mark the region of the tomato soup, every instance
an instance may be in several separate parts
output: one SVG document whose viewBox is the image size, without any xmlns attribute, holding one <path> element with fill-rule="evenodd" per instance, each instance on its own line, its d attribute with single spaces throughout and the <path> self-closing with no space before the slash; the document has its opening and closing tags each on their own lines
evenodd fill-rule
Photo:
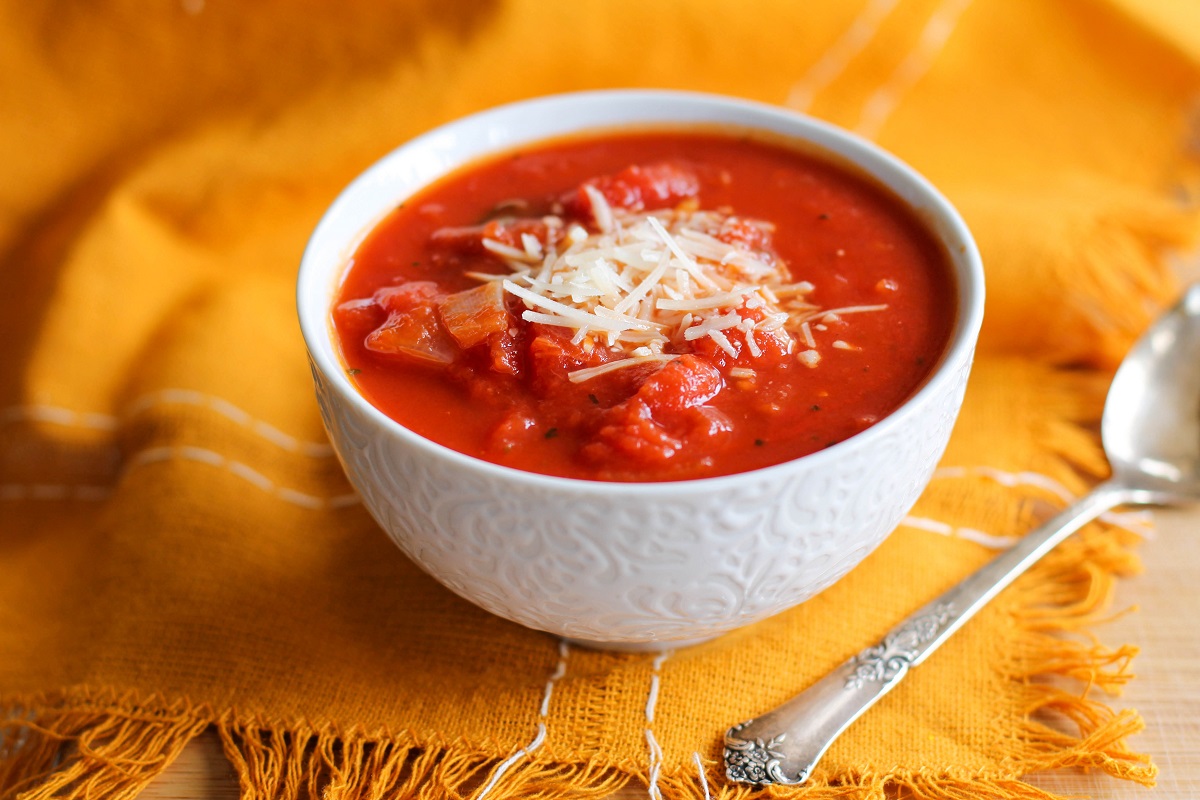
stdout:
<svg viewBox="0 0 1200 800">
<path fill-rule="evenodd" d="M 886 190 L 851 170 L 780 144 L 723 132 L 650 131 L 559 140 L 526 147 L 459 170 L 408 198 L 372 231 L 354 254 L 331 313 L 346 369 L 362 395 L 387 415 L 424 437 L 472 456 L 526 471 L 592 480 L 670 481 L 737 473 L 777 464 L 829 447 L 889 415 L 920 386 L 943 355 L 955 317 L 955 287 L 948 256 L 921 222 Z"/>
</svg>

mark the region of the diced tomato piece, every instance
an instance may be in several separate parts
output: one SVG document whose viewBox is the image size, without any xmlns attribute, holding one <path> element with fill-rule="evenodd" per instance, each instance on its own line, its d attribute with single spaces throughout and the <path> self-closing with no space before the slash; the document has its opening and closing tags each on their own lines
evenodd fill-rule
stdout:
<svg viewBox="0 0 1200 800">
<path fill-rule="evenodd" d="M 527 409 L 519 407 L 512 410 L 491 433 L 489 445 L 493 449 L 503 452 L 519 446 L 523 443 L 533 438 L 537 426 L 537 422 L 532 412 Z"/>
<path fill-rule="evenodd" d="M 334 312 L 348 333 L 362 337 L 366 349 L 380 354 L 409 356 L 425 362 L 448 363 L 454 358 L 453 341 L 449 338 L 435 313 L 433 301 L 441 295 L 436 283 L 425 281 L 414 281 L 399 285 L 380 288 L 371 296 L 341 303 Z"/>
<path fill-rule="evenodd" d="M 496 372 L 515 376 L 520 374 L 522 361 L 520 347 L 516 338 L 509 331 L 490 336 L 488 343 L 490 368 Z"/>
<path fill-rule="evenodd" d="M 528 354 L 532 385 L 535 393 L 542 398 L 554 398 L 557 403 L 571 402 L 582 397 L 583 392 L 570 382 L 568 372 L 600 364 L 599 353 L 588 354 L 579 346 L 572 343 L 569 338 L 546 326 L 534 325 L 530 329 L 534 334 L 528 345 Z"/>
<path fill-rule="evenodd" d="M 713 406 L 701 405 L 687 410 L 687 421 L 689 425 L 689 431 L 688 438 L 693 441 L 704 440 L 708 446 L 715 450 L 714 443 L 727 436 L 734 430 L 734 424 L 728 415 Z"/>
<path fill-rule="evenodd" d="M 570 215 L 586 218 L 593 217 L 591 200 L 582 186 L 591 186 L 600 192 L 611 206 L 633 211 L 649 210 L 674 207 L 684 200 L 698 196 L 699 190 L 699 179 L 690 169 L 668 162 L 662 162 L 642 166 L 634 165 L 614 174 L 595 178 L 569 193 L 561 201 Z"/>
<path fill-rule="evenodd" d="M 529 353 L 535 386 L 541 392 L 559 383 L 568 381 L 568 373 L 576 370 L 600 365 L 610 360 L 608 350 L 594 346 L 590 351 L 581 344 L 574 344 L 569 337 L 553 326 L 535 324 L 529 326 L 532 337 L 529 347 Z"/>
<path fill-rule="evenodd" d="M 641 399 L 635 397 L 610 409 L 604 414 L 604 423 L 597 432 L 595 440 L 582 448 L 582 452 L 586 457 L 599 462 L 610 461 L 614 454 L 646 464 L 662 463 L 673 457 L 684 444 L 680 440 L 670 435 L 664 427 L 655 420 L 649 406 Z"/>
<path fill-rule="evenodd" d="M 427 305 L 442 294 L 436 283 L 429 281 L 411 281 L 397 286 L 388 286 L 378 289 L 373 296 L 373 300 L 387 313 L 403 312 L 411 310 L 423 305 Z"/>
<path fill-rule="evenodd" d="M 647 379 L 638 390 L 637 396 L 648 405 L 655 417 L 661 421 L 666 415 L 706 403 L 719 393 L 723 385 L 721 374 L 707 361 L 694 355 L 687 354 L 669 362 Z"/>
<path fill-rule="evenodd" d="M 524 235 L 533 236 L 544 250 L 549 245 L 555 233 L 541 218 L 514 218 L 493 220 L 481 225 L 442 228 L 433 233 L 430 241 L 434 246 L 469 255 L 488 255 L 492 253 L 484 246 L 483 241 L 487 239 L 518 250 L 525 250 Z"/>
<path fill-rule="evenodd" d="M 740 334 L 727 331 L 722 331 L 735 355 L 731 355 L 713 339 L 707 335 L 693 340 L 690 344 L 693 353 L 697 354 L 716 366 L 722 371 L 727 371 L 730 367 L 739 365 L 739 360 L 743 359 L 745 345 Z"/>
<path fill-rule="evenodd" d="M 379 326 L 386 318 L 386 314 L 373 297 L 366 297 L 342 302 L 334 309 L 334 315 L 340 328 L 350 337 L 360 339 Z"/>
<path fill-rule="evenodd" d="M 756 330 L 753 334 L 760 353 L 751 363 L 778 363 L 784 361 L 794 350 L 795 344 L 790 335 L 782 328 L 772 330 Z"/>
<path fill-rule="evenodd" d="M 574 403 L 589 407 L 607 408 L 628 398 L 635 393 L 648 376 L 659 368 L 657 364 L 636 365 L 613 370 L 577 383 L 570 380 L 569 373 L 581 369 L 599 366 L 627 357 L 622 353 L 616 353 L 600 343 L 590 348 L 572 342 L 567 332 L 553 326 L 534 324 L 529 326 L 531 337 L 528 350 L 534 392 L 544 398 L 552 398 L 555 403 Z"/>
<path fill-rule="evenodd" d="M 591 407 L 602 403 L 605 407 L 630 396 L 637 386 L 635 379 L 645 376 L 636 370 L 618 370 L 577 383 L 571 381 L 569 375 L 572 371 L 603 365 L 616 357 L 605 346 L 597 345 L 590 348 L 572 342 L 568 331 L 553 326 L 533 324 L 529 326 L 528 363 L 531 375 L 531 387 L 538 396 L 557 406 Z"/>
<path fill-rule="evenodd" d="M 772 227 L 756 221 L 737 218 L 732 218 L 724 222 L 715 237 L 730 244 L 740 246 L 762 256 L 766 256 L 769 263 L 774 263 L 777 257 L 774 250 Z"/>
<path fill-rule="evenodd" d="M 753 368 L 783 362 L 794 348 L 790 334 L 781 328 L 770 330 L 757 329 L 750 333 L 736 327 L 721 331 L 732 350 L 732 355 L 709 336 L 703 336 L 691 341 L 692 351 L 724 372 L 733 367 L 746 367 Z M 744 319 L 760 321 L 765 317 L 761 310 L 742 308 L 737 312 Z M 748 346 L 747 335 L 753 337 L 758 353 Z"/>
<path fill-rule="evenodd" d="M 714 438 L 730 430 L 728 421 L 723 414 L 706 404 L 720 393 L 724 385 L 722 377 L 716 367 L 704 358 L 689 354 L 669 362 L 645 381 L 638 390 L 634 399 L 645 404 L 651 411 L 654 421 L 665 429 L 671 436 L 679 438 L 686 443 L 704 439 L 706 447 L 712 448 Z"/>
<path fill-rule="evenodd" d="M 429 281 L 413 281 L 396 286 L 383 287 L 374 293 L 372 300 L 388 316 L 383 323 L 365 337 L 364 346 L 370 351 L 384 355 L 407 357 L 423 363 L 446 364 L 453 362 L 456 352 L 453 339 L 448 335 L 437 314 L 435 304 L 441 293 L 436 284 Z"/>
<path fill-rule="evenodd" d="M 727 418 L 718 410 L 704 405 L 721 391 L 723 384 L 720 372 L 704 359 L 691 355 L 684 355 L 668 363 L 644 381 L 635 395 L 605 411 L 594 440 L 582 449 L 586 457 L 602 461 L 616 454 L 646 464 L 667 461 L 690 446 L 703 442 L 704 452 L 720 448 L 720 441 L 732 428 Z"/>
<path fill-rule="evenodd" d="M 404 309 L 392 311 L 384 324 L 365 337 L 364 346 L 370 351 L 385 355 L 402 357 L 424 363 L 445 365 L 453 362 L 457 353 L 456 344 L 443 325 L 432 300 Z"/>
</svg>

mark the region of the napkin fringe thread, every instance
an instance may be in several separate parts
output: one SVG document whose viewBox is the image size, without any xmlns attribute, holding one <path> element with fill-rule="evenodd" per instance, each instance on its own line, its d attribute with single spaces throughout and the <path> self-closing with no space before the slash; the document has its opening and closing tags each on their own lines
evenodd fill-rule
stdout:
<svg viewBox="0 0 1200 800">
<path fill-rule="evenodd" d="M 217 728 L 228 759 L 239 778 L 243 798 L 266 797 L 281 800 L 316 798 L 323 800 L 382 800 L 389 798 L 473 797 L 490 800 L 548 797 L 607 797 L 628 784 L 631 776 L 598 761 L 570 764 L 529 759 L 522 750 L 500 763 L 492 756 L 451 745 L 422 747 L 412 742 L 352 736 L 303 728 L 285 731 L 222 721 Z"/>
<path fill-rule="evenodd" d="M 139 702 L 130 697 L 115 697 L 109 693 L 81 691 L 70 696 L 26 698 L 0 702 L 0 800 L 39 800 L 104 797 L 108 800 L 130 800 L 174 761 L 185 746 L 209 724 L 206 716 L 186 703 Z"/>
<path fill-rule="evenodd" d="M 1140 563 L 1130 547 L 1134 535 L 1116 528 L 1087 528 L 1066 542 L 1033 568 L 1028 578 L 1013 588 L 1022 594 L 1011 615 L 1020 633 L 1007 643 L 1006 678 L 1021 685 L 1018 700 L 1022 705 L 1023 724 L 1006 734 L 1011 761 L 1024 773 L 1065 768 L 1099 769 L 1112 776 L 1148 786 L 1155 784 L 1157 770 L 1147 755 L 1132 751 L 1125 740 L 1145 728 L 1143 719 L 1133 710 L 1114 711 L 1105 700 L 1094 697 L 1094 689 L 1113 697 L 1133 676 L 1129 666 L 1139 650 L 1130 644 L 1113 649 L 1101 645 L 1088 631 L 1113 616 L 1109 610 L 1117 577 L 1140 571 Z"/>
</svg>

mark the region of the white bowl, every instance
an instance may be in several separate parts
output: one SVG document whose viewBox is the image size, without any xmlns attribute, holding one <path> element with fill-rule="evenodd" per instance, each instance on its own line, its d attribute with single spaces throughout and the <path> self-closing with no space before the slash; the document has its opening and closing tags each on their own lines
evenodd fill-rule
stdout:
<svg viewBox="0 0 1200 800">
<path fill-rule="evenodd" d="M 895 158 L 847 132 L 787 110 L 729 98 L 664 91 L 616 91 L 562 95 L 504 106 L 450 123 L 403 145 L 369 168 L 337 198 L 318 225 L 304 253 L 298 277 L 298 310 L 326 429 L 351 481 L 375 519 L 406 555 L 454 592 L 499 616 L 579 642 L 629 649 L 666 647 L 702 640 L 774 615 L 811 597 L 838 580 L 880 544 L 916 501 L 943 452 L 960 407 L 983 314 L 984 280 L 976 245 L 956 211 L 926 180 Z M 805 143 L 804 148 L 856 166 L 912 207 L 946 248 L 957 283 L 957 318 L 943 360 L 921 388 L 894 413 L 840 444 L 785 464 L 723 477 L 664 483 L 614 483 L 550 477 L 498 466 L 440 446 L 389 419 L 364 399 L 346 377 L 331 330 L 330 310 L 350 256 L 370 229 L 407 196 L 450 171 L 488 154 L 573 132 L 664 123 L 725 125 L 760 130 Z"/>
</svg>

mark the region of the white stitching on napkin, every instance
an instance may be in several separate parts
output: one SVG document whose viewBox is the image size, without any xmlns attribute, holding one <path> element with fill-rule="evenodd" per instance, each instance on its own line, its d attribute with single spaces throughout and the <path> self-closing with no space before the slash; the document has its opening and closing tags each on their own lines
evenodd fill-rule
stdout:
<svg viewBox="0 0 1200 800">
<path fill-rule="evenodd" d="M 483 798 L 495 785 L 501 776 L 515 763 L 538 748 L 544 741 L 546 730 L 544 722 L 538 722 L 537 727 L 537 732 L 532 742 L 528 745 L 519 749 L 510 757 L 498 765 L 487 783 L 476 796 L 476 800 Z"/>
<path fill-rule="evenodd" d="M 696 764 L 705 800 L 711 800 L 711 795 L 704 767 L 699 753 L 694 751 L 693 756 L 694 763 Z"/>
<path fill-rule="evenodd" d="M 802 112 L 809 109 L 816 95 L 836 80 L 845 70 L 853 59 L 859 55 L 878 31 L 883 22 L 900 0 L 870 0 L 864 8 L 840 37 L 809 69 L 807 73 L 790 90 L 785 105 Z"/>
<path fill-rule="evenodd" d="M 550 700 L 555 683 L 565 675 L 569 653 L 569 646 L 565 639 L 560 639 L 558 649 L 559 659 L 554 670 L 547 681 L 539 710 L 539 719 L 534 739 L 527 745 L 519 749 L 511 756 L 497 766 L 487 782 L 475 796 L 475 800 L 482 800 L 492 789 L 507 770 L 520 760 L 536 750 L 543 744 L 546 736 L 546 727 L 545 722 L 549 709 Z"/>
<path fill-rule="evenodd" d="M 645 733 L 648 749 L 649 774 L 648 779 L 648 795 L 653 800 L 662 800 L 662 796 L 657 784 L 663 761 L 663 753 L 650 728 L 646 727 Z"/>
<path fill-rule="evenodd" d="M 1065 504 L 1076 500 L 1077 496 L 1056 480 L 1046 475 L 1031 471 L 1011 472 L 988 466 L 947 466 L 936 469 L 933 475 L 934 480 L 958 479 L 969 477 L 983 477 L 1009 488 L 1033 487 L 1049 493 Z M 1021 537 L 1017 536 L 993 534 L 973 528 L 955 526 L 929 518 L 906 516 L 900 523 L 906 526 L 945 536 L 962 538 L 993 549 L 1004 549 L 1016 543 Z M 1100 520 L 1145 538 L 1153 537 L 1153 517 L 1149 511 L 1134 511 L 1130 512 L 1106 512 L 1100 515 Z"/>
<path fill-rule="evenodd" d="M 560 658 L 554 671 L 549 678 L 546 685 L 542 702 L 540 708 L 539 715 L 543 720 L 548 716 L 551 697 L 555 683 L 565 675 L 569 653 L 569 647 L 566 640 L 560 640 L 558 650 Z"/>
<path fill-rule="evenodd" d="M 672 652 L 668 650 L 659 654 L 654 660 L 652 664 L 652 670 L 650 686 L 645 711 L 646 720 L 648 724 L 653 722 L 654 718 L 654 712 L 657 701 L 660 683 L 660 676 L 659 671 L 663 663 L 670 654 Z"/>
<path fill-rule="evenodd" d="M 300 440 L 263 421 L 255 419 L 246 411 L 219 397 L 185 389 L 164 389 L 138 397 L 126 410 L 126 416 L 135 416 L 158 404 L 178 404 L 193 405 L 212 410 L 238 424 L 248 428 L 261 437 L 284 449 L 317 458 L 333 457 L 333 448 L 327 442 L 310 442 Z"/>
<path fill-rule="evenodd" d="M 1055 495 L 1064 501 L 1068 501 L 1074 498 L 1073 494 L 1067 490 L 1065 486 L 1051 477 L 1031 471 L 1011 472 L 987 466 L 951 466 L 936 468 L 933 478 L 955 478 L 976 475 L 988 478 L 1007 487 L 1032 486 L 1043 489 Z"/>
<path fill-rule="evenodd" d="M 984 477 L 1009 488 L 1018 488 L 1022 486 L 1031 486 L 1049 492 L 1065 504 L 1076 501 L 1079 497 L 1055 479 L 1043 474 L 1031 471 L 1011 472 L 988 466 L 949 466 L 936 468 L 932 479 L 953 479 L 974 476 Z M 1135 534 L 1145 539 L 1152 539 L 1154 535 L 1153 514 L 1147 510 L 1140 511 L 1106 512 L 1099 516 L 1100 520 Z M 981 535 L 998 539 L 1004 539 L 987 533 Z"/>
<path fill-rule="evenodd" d="M 657 784 L 663 761 L 663 754 L 661 748 L 651 730 L 660 687 L 660 669 L 667 658 L 671 655 L 672 651 L 666 650 L 656 656 L 652 663 L 652 672 L 645 713 L 646 720 L 645 735 L 647 741 L 649 766 L 648 785 L 649 796 L 654 800 L 661 800 L 661 793 Z"/>
<path fill-rule="evenodd" d="M 320 497 L 277 485 L 264 475 L 241 462 L 231 460 L 220 454 L 204 448 L 189 446 L 164 446 L 149 448 L 139 452 L 130 459 L 126 467 L 126 472 L 141 466 L 164 461 L 181 460 L 204 464 L 225 470 L 256 487 L 288 503 L 311 509 L 335 509 L 357 504 L 360 500 L 356 494 L 337 495 L 330 497 Z"/>
<path fill-rule="evenodd" d="M 1003 549 L 1011 546 L 1017 542 L 1020 537 L 992 534 L 972 528 L 952 526 L 946 523 L 931 519 L 911 516 L 905 516 L 900 524 L 906 526 L 949 537 L 962 538 L 993 549 Z"/>
<path fill-rule="evenodd" d="M 916 46 L 901 62 L 884 83 L 865 102 L 855 131 L 868 139 L 876 136 L 884 124 L 898 106 L 901 100 L 931 68 L 953 32 L 962 14 L 970 4 L 971 0 L 945 0 L 931 16 L 922 31 Z"/>
<path fill-rule="evenodd" d="M 117 429 L 121 421 L 141 414 L 158 405 L 189 405 L 208 409 L 215 412 L 285 450 L 316 458 L 329 458 L 335 454 L 328 442 L 303 441 L 282 431 L 269 423 L 255 418 L 239 407 L 219 397 L 188 389 L 164 389 L 140 396 L 128 406 L 120 417 L 96 412 L 81 412 L 61 407 L 46 405 L 13 406 L 0 410 L 0 424 L 24 421 L 44 422 L 64 426 L 79 427 L 108 432 Z"/>
</svg>

